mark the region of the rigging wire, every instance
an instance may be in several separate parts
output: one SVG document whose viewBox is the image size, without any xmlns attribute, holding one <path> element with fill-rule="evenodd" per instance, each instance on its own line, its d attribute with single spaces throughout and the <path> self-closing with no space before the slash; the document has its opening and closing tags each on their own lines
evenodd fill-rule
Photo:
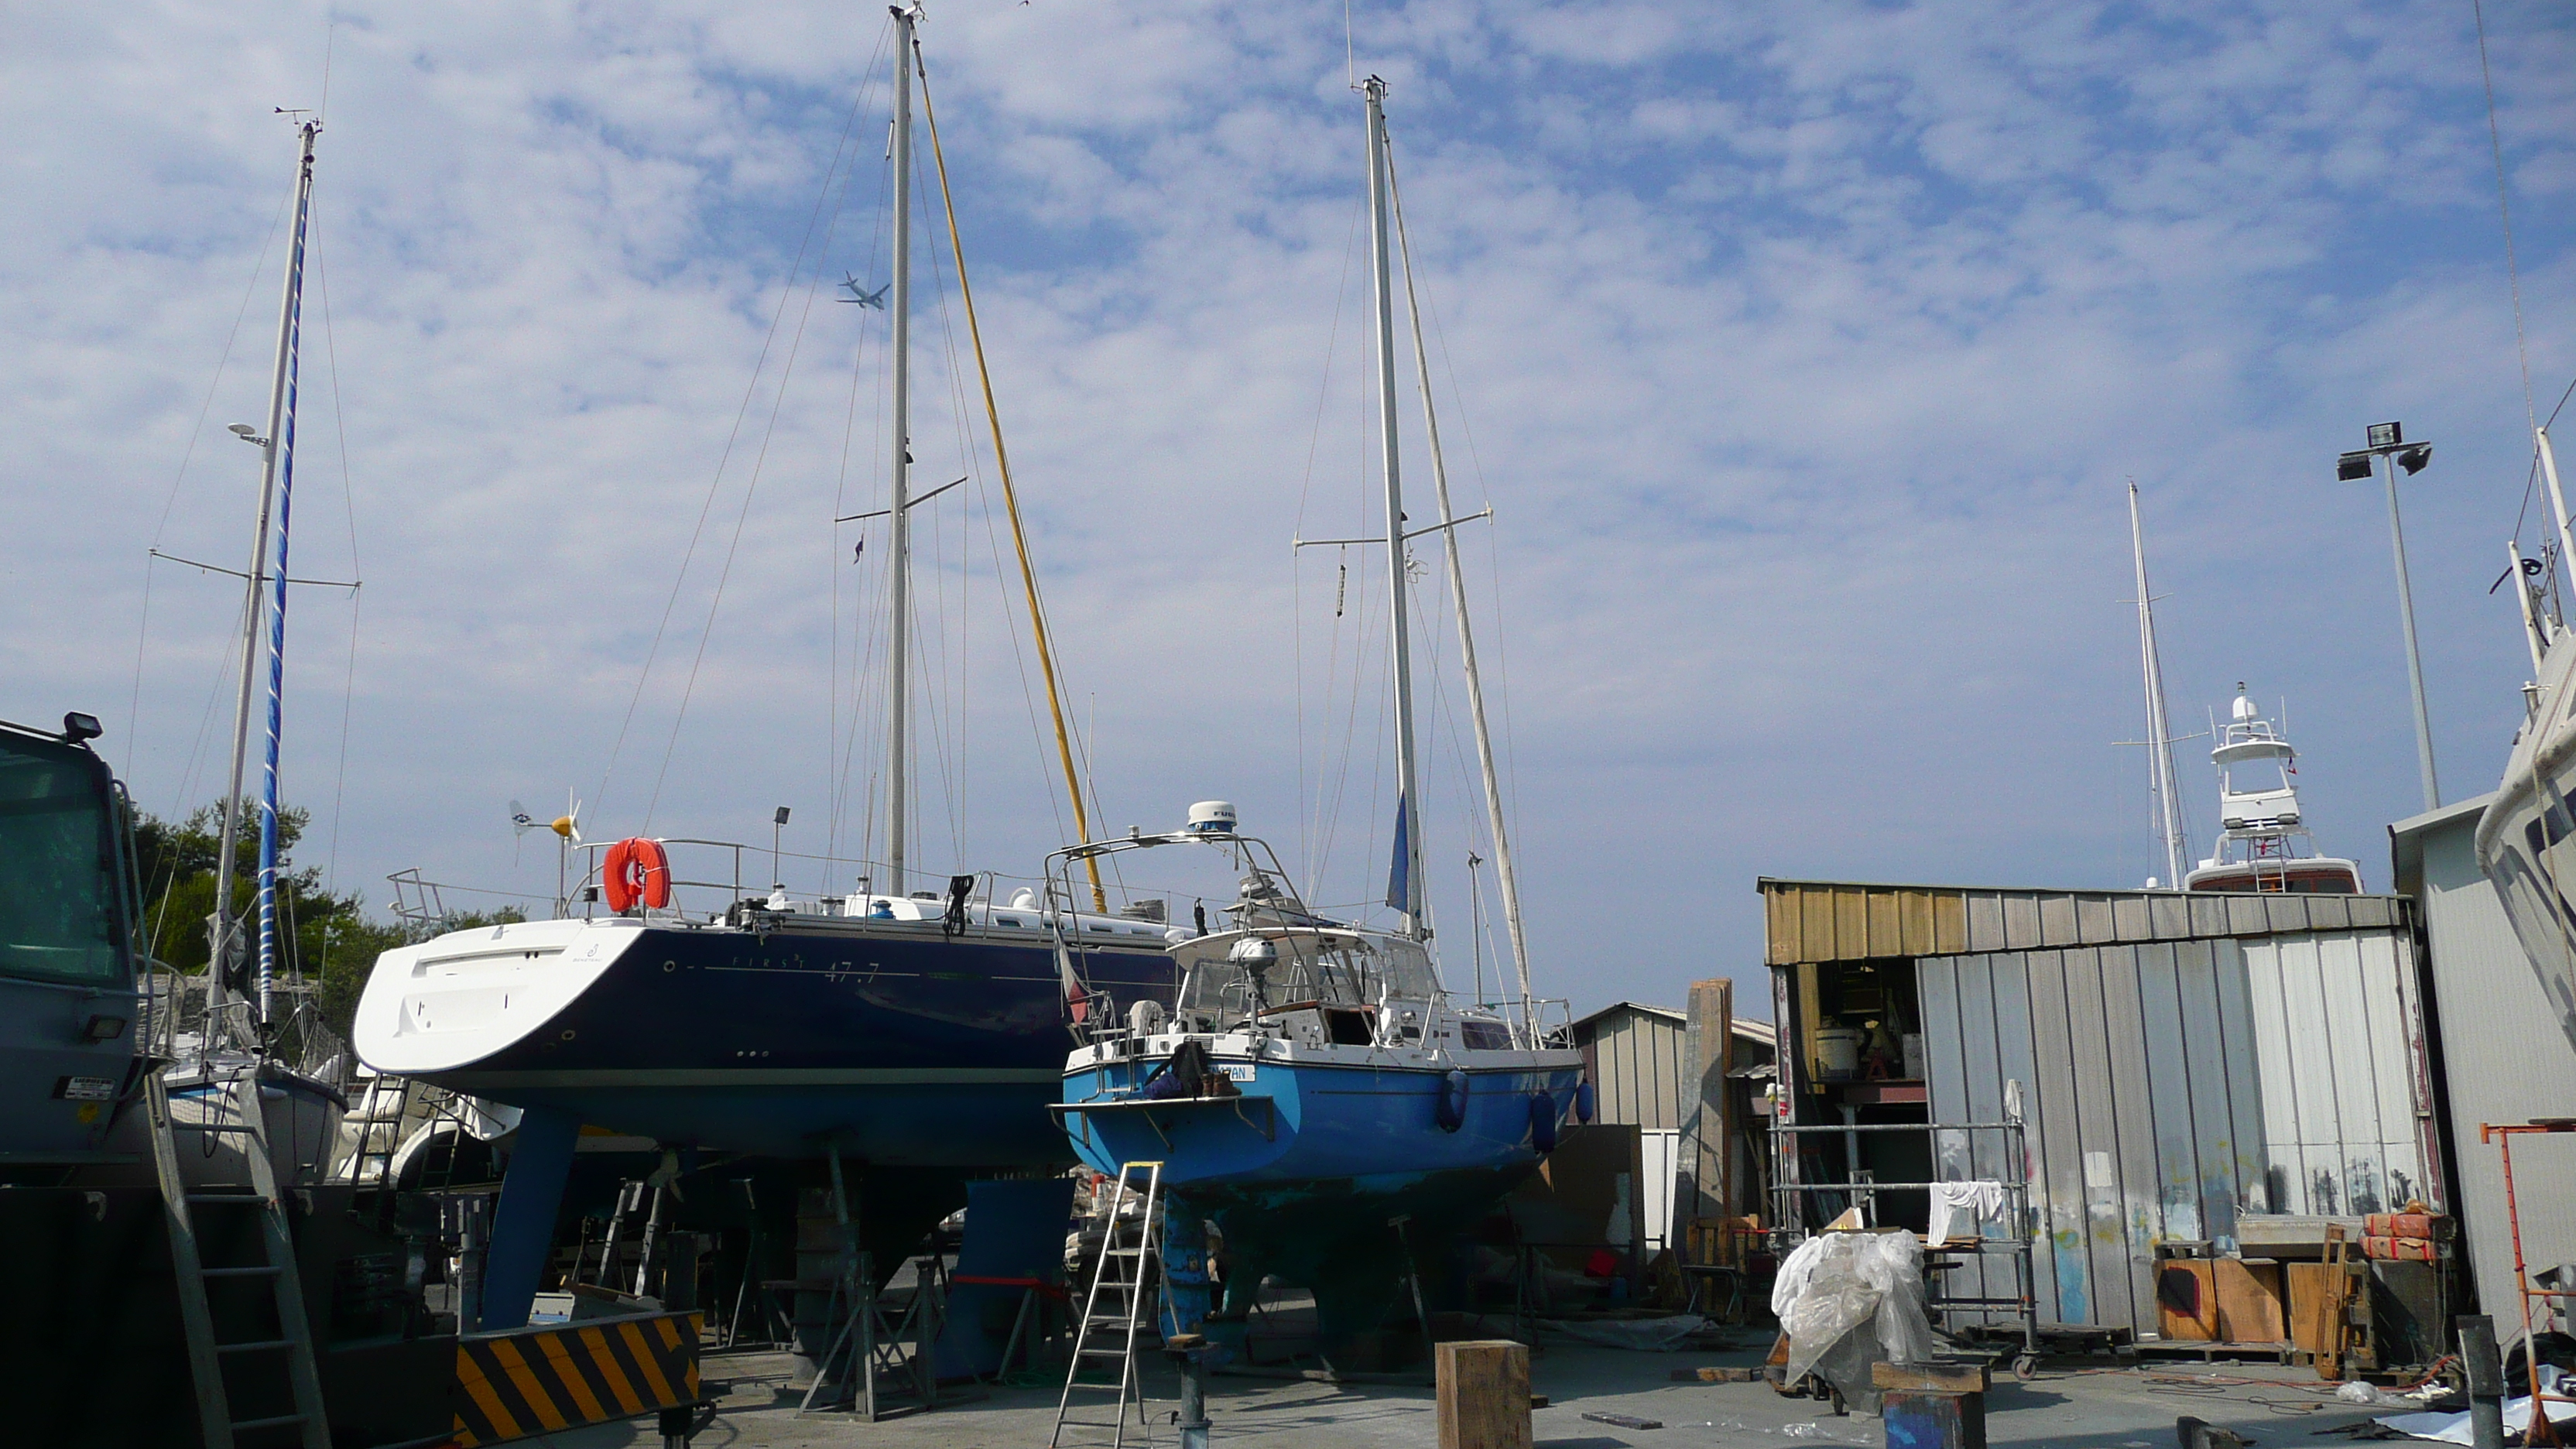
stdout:
<svg viewBox="0 0 2576 1449">
<path fill-rule="evenodd" d="M 755 498 L 808 323 L 820 277 L 819 270 L 807 278 L 804 301 L 773 393 L 772 406 L 754 455 L 753 461 L 696 647 L 644 815 L 644 829 L 650 829 L 692 698 L 752 503 Z M 835 177 L 843 177 L 843 165 L 859 114 L 859 103 L 854 101 L 797 253 L 789 268 L 769 330 L 709 490 L 707 508 L 711 505 L 758 388 L 759 381 L 807 256 L 815 251 L 814 237 L 817 226 L 823 227 L 822 251 L 828 251 L 841 209 L 832 203 Z M 845 199 L 849 181 L 843 178 L 840 195 Z M 644 676 L 639 674 L 637 694 L 640 698 Z M 685 577 L 688 559 L 684 556 L 681 573 Z M 675 578 L 674 599 L 680 582 Z M 707 512 L 701 510 L 701 528 Z"/>
<path fill-rule="evenodd" d="M 227 369 L 242 324 L 293 196 L 291 191 L 280 202 L 258 256 L 246 280 L 244 291 L 168 492 L 147 549 L 141 617 L 138 623 L 136 657 L 129 702 L 129 719 L 124 741 L 126 758 L 125 776 L 130 782 L 135 773 L 140 690 L 147 644 L 153 578 L 152 553 L 166 535 L 167 527 L 224 374 Z"/>
<path fill-rule="evenodd" d="M 775 340 L 825 201 L 831 196 L 830 178 L 839 168 L 858 118 L 862 97 L 854 100 L 823 187 L 817 197 L 815 215 L 810 218 L 762 346 L 708 488 L 657 625 L 599 783 L 593 793 L 593 810 L 601 809 L 633 721 L 720 488 L 727 467 L 756 394 L 771 349 Z M 675 743 L 680 723 L 675 719 L 672 736 Z M 886 47 L 881 34 L 878 53 Z M 669 755 L 667 750 L 663 766 L 666 773 Z M 652 809 L 649 805 L 646 814 L 648 827 Z"/>
<path fill-rule="evenodd" d="M 2525 396 L 2527 421 L 2535 430 L 2539 426 L 2534 405 L 2527 341 L 2510 213 L 2507 178 L 2501 147 L 2500 133 L 2483 16 L 2483 0 L 2472 0 L 2483 86 L 2498 186 L 2498 194 L 2523 389 Z"/>
<path fill-rule="evenodd" d="M 326 372 L 329 379 L 336 446 L 347 529 L 352 579 L 362 582 L 347 445 L 343 395 L 336 359 L 336 340 L 327 281 L 327 266 L 317 246 L 313 251 L 317 285 L 322 308 L 326 346 Z M 337 745 L 330 831 L 323 870 L 325 885 L 335 878 L 344 809 L 350 725 L 353 710 L 355 663 L 357 657 L 362 590 L 354 587 L 349 592 L 349 643 L 343 683 L 343 706 Z M 318 974 L 327 976 L 332 932 L 325 928 Z M 296 965 L 301 973 L 300 953 Z"/>
</svg>

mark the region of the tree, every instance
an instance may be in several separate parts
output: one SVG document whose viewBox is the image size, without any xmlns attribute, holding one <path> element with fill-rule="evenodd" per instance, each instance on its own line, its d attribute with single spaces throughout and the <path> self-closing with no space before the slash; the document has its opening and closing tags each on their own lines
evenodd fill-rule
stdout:
<svg viewBox="0 0 2576 1449">
<path fill-rule="evenodd" d="M 379 955 L 407 939 L 399 927 L 370 919 L 360 894 L 331 892 L 317 868 L 292 869 L 292 853 L 309 823 L 309 811 L 288 807 L 279 813 L 279 952 L 275 968 L 280 976 L 301 975 L 314 989 L 316 1006 L 327 1024 L 345 1039 L 366 979 Z M 189 973 L 203 972 L 211 958 L 206 923 L 214 907 L 223 810 L 218 803 L 201 806 L 176 823 L 136 811 L 134 841 L 140 893 L 145 903 L 143 932 L 146 952 L 163 966 Z M 232 907 L 255 932 L 259 827 L 256 806 L 242 802 Z"/>
</svg>

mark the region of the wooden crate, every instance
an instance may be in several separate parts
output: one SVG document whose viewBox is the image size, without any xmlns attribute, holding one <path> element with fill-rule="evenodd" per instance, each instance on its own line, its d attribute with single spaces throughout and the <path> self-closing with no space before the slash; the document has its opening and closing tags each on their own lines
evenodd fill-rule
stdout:
<svg viewBox="0 0 2576 1449">
<path fill-rule="evenodd" d="M 2186 1342 L 2216 1341 L 2220 1336 L 2219 1309 L 2214 1260 L 2169 1259 L 2157 1265 L 2156 1297 L 2160 1332 L 2165 1339 Z"/>
<path fill-rule="evenodd" d="M 2264 1260 L 2213 1259 L 2217 1338 L 2228 1343 L 2265 1344 L 2281 1342 L 2286 1332 L 2282 1265 Z"/>
</svg>

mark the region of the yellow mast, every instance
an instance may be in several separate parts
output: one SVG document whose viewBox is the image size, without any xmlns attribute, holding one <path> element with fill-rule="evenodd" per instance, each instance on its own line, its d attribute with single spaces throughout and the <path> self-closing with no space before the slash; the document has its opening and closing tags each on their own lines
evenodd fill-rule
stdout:
<svg viewBox="0 0 2576 1449">
<path fill-rule="evenodd" d="M 1062 766 L 1080 841 L 1090 840 L 1084 794 L 1071 748 L 1056 668 L 1005 448 L 997 406 L 973 302 L 926 73 L 916 41 L 912 60 L 921 81 L 924 117 L 932 145 L 952 249 L 993 442 L 1006 511 L 1013 536 Z M 1096 910 L 1107 911 L 1105 892 L 1096 858 L 1085 857 Z"/>
</svg>

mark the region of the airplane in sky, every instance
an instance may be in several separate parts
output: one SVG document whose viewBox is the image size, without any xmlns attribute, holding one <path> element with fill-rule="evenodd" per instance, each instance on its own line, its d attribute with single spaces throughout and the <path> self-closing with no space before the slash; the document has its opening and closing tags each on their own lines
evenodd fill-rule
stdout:
<svg viewBox="0 0 2576 1449">
<path fill-rule="evenodd" d="M 884 298 L 891 284 L 881 286 L 873 292 L 866 291 L 853 275 L 845 273 L 845 280 L 840 286 L 852 295 L 834 301 L 884 310 Z"/>
</svg>

